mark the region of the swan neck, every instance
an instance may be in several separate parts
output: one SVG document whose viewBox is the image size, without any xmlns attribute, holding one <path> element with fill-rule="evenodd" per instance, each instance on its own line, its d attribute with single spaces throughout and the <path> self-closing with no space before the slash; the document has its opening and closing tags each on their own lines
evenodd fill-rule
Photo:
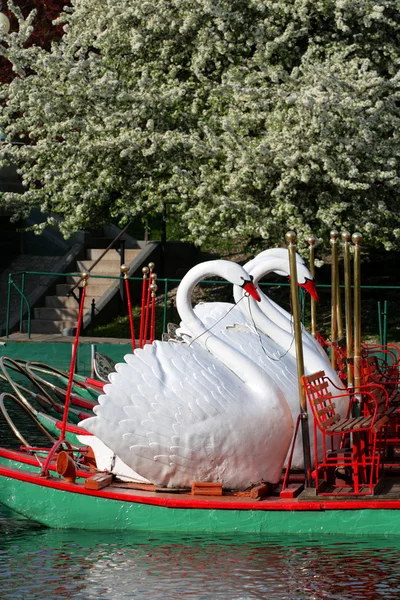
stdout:
<svg viewBox="0 0 400 600">
<path fill-rule="evenodd" d="M 198 318 L 193 309 L 191 299 L 193 290 L 199 282 L 203 280 L 219 274 L 219 261 L 210 261 L 200 264 L 192 268 L 183 278 L 178 288 L 176 299 L 176 307 L 182 321 L 189 329 L 194 337 L 205 334 L 206 328 L 202 321 Z"/>
<path fill-rule="evenodd" d="M 243 381 L 258 394 L 262 388 L 259 384 L 273 386 L 272 382 L 267 380 L 265 374 L 255 363 L 244 354 L 206 329 L 205 325 L 197 316 L 192 308 L 191 297 L 193 289 L 201 280 L 215 276 L 221 276 L 230 282 L 229 271 L 229 265 L 231 269 L 233 263 L 226 261 L 210 261 L 200 264 L 193 268 L 182 280 L 177 293 L 176 303 L 178 312 L 185 326 L 200 345 L 205 348 L 222 363 L 239 377 Z"/>
</svg>

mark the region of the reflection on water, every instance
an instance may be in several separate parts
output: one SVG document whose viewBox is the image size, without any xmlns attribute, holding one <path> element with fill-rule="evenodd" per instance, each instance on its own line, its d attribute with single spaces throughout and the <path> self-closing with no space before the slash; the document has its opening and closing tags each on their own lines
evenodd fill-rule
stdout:
<svg viewBox="0 0 400 600">
<path fill-rule="evenodd" d="M 2 600 L 67 599 L 108 599 L 139 598 L 143 600 L 176 599 L 178 595 L 197 600 L 296 599 L 324 599 L 375 600 L 379 597 L 397 600 L 400 596 L 400 579 L 399 564 L 400 538 L 360 538 L 355 541 L 332 537 L 231 535 L 222 537 L 157 534 L 66 531 L 50 530 L 30 523 L 7 509 L 0 508 L 0 596 Z"/>
</svg>

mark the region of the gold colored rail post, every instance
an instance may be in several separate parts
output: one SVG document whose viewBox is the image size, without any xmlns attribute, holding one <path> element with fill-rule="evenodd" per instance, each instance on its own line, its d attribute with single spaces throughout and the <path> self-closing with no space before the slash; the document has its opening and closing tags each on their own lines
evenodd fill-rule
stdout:
<svg viewBox="0 0 400 600">
<path fill-rule="evenodd" d="M 352 239 L 354 246 L 354 385 L 357 387 L 361 385 L 361 286 L 361 275 L 360 271 L 361 267 L 361 250 L 360 245 L 362 241 L 362 233 L 357 232 L 352 235 Z"/>
<path fill-rule="evenodd" d="M 309 248 L 309 269 L 314 279 L 315 279 L 315 249 L 316 237 L 312 235 L 308 238 Z M 316 303 L 315 299 L 311 296 L 311 332 L 313 337 L 317 336 L 316 335 L 317 323 L 316 314 Z"/>
<path fill-rule="evenodd" d="M 338 253 L 337 252 L 336 275 L 336 291 L 337 295 L 336 302 L 337 331 L 337 339 L 340 340 L 344 337 L 344 331 L 342 309 L 342 302 L 340 284 L 340 273 L 338 257 Z M 339 245 L 337 241 L 337 250 Z"/>
<path fill-rule="evenodd" d="M 304 373 L 304 364 L 302 338 L 302 328 L 299 301 L 297 272 L 296 251 L 296 234 L 292 231 L 288 231 L 285 236 L 288 247 L 290 270 L 290 285 L 294 325 L 297 369 L 299 393 L 299 401 L 300 407 L 303 448 L 305 479 L 305 486 L 309 487 L 311 483 L 311 458 L 307 406 L 305 392 L 302 380 Z"/>
<path fill-rule="evenodd" d="M 121 273 L 124 279 L 125 287 L 125 293 L 127 300 L 127 306 L 131 337 L 131 342 L 132 352 L 134 352 L 136 347 L 135 338 L 134 324 L 133 319 L 131 299 L 130 291 L 129 278 L 129 266 L 125 264 L 121 264 L 120 269 Z"/>
<path fill-rule="evenodd" d="M 335 229 L 330 232 L 330 243 L 332 248 L 331 265 L 331 362 L 332 368 L 336 369 L 337 363 L 334 348 L 338 338 L 337 317 L 338 312 L 337 307 L 338 292 L 337 290 L 338 278 L 337 241 L 339 234 Z"/>
<path fill-rule="evenodd" d="M 351 240 L 351 234 L 346 231 L 342 233 L 342 239 L 344 247 L 344 273 L 345 295 L 345 313 L 346 345 L 347 367 L 347 381 L 348 387 L 354 385 L 354 379 L 352 366 L 353 358 L 353 335 L 352 312 L 351 274 L 350 246 Z"/>
</svg>

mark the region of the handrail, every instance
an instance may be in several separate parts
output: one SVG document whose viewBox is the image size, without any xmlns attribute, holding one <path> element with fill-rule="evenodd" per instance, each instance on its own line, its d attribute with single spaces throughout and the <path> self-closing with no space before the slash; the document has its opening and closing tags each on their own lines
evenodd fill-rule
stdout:
<svg viewBox="0 0 400 600">
<path fill-rule="evenodd" d="M 12 275 L 10 272 L 8 276 L 7 294 L 7 298 L 6 317 L 6 336 L 8 339 L 9 325 L 10 318 L 11 298 L 11 287 Z"/>
<path fill-rule="evenodd" d="M 20 328 L 21 332 L 23 329 L 23 313 L 24 315 L 23 308 L 23 304 L 22 299 L 21 297 L 20 308 Z M 21 280 L 21 290 L 22 294 L 25 294 L 25 274 L 23 274 Z"/>
<path fill-rule="evenodd" d="M 9 275 L 12 276 L 25 274 L 27 275 L 58 276 L 76 276 L 80 274 L 76 271 L 67 273 L 65 272 L 60 273 L 56 272 L 40 271 L 15 271 Z M 361 285 L 361 289 L 400 290 L 400 285 L 393 285 L 389 286 L 381 285 Z M 289 287 L 291 283 L 282 282 L 278 282 L 260 282 L 256 285 L 271 287 Z M 215 280 L 201 280 L 201 284 L 233 285 L 226 281 L 213 279 Z M 105 275 L 91 275 L 91 278 L 98 278 L 119 280 L 123 280 L 123 277 L 119 276 Z M 183 278 L 162 278 L 157 278 L 157 283 L 167 281 L 173 283 L 180 283 Z M 142 277 L 132 277 L 132 276 L 127 279 L 134 281 L 142 281 Z M 318 288 L 330 288 L 330 284 L 318 284 Z"/>
<path fill-rule="evenodd" d="M 13 280 L 11 276 L 10 282 L 19 293 L 22 298 L 25 302 L 27 306 L 28 316 L 28 338 L 30 338 L 31 317 L 31 309 L 30 304 L 28 299 L 24 293 L 17 285 Z M 7 321 L 9 320 L 7 317 Z M 7 310 L 9 307 L 8 305 Z M 21 310 L 20 313 L 21 315 Z"/>
<path fill-rule="evenodd" d="M 92 270 L 100 261 L 105 255 L 114 245 L 116 241 L 118 241 L 127 230 L 131 224 L 131 220 L 126 227 L 118 233 L 118 234 L 104 251 L 100 256 L 98 259 L 96 259 L 89 269 L 87 271 L 89 274 Z M 84 278 L 85 277 L 81 277 L 78 282 L 77 281 L 68 294 L 68 295 L 72 295 L 74 291 L 80 284 Z"/>
<path fill-rule="evenodd" d="M 27 297 L 14 281 L 13 277 L 29 275 L 36 276 L 64 277 L 81 275 L 77 272 L 63 273 L 31 271 L 19 271 L 9 274 L 6 319 L 6 330 L 5 337 L 9 338 L 11 302 L 11 287 L 14 287 L 26 304 L 28 312 L 28 337 L 30 337 L 30 332 L 31 308 Z M 164 288 L 162 293 L 164 300 L 163 329 L 165 333 L 167 326 L 168 297 L 169 284 L 178 284 L 183 280 L 180 278 L 158 278 L 157 282 L 160 286 L 163 282 Z M 400 285 L 383 286 L 369 285 L 361 285 L 361 289 L 368 290 L 373 290 L 377 289 L 382 291 L 389 290 L 400 291 Z M 260 287 L 289 287 L 290 284 L 285 282 L 259 282 Z M 123 277 L 119 276 L 92 274 L 91 279 L 105 279 L 119 281 L 123 281 Z M 232 285 L 228 282 L 223 280 L 203 280 L 199 283 L 209 285 Z M 142 282 L 142 277 L 128 277 L 127 280 L 134 282 Z M 330 285 L 324 284 L 319 284 L 317 288 L 330 288 Z"/>
</svg>

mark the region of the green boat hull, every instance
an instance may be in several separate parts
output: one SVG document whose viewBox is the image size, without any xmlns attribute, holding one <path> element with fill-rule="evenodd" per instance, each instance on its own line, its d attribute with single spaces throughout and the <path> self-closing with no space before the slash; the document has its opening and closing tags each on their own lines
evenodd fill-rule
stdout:
<svg viewBox="0 0 400 600">
<path fill-rule="evenodd" d="M 57 425 L 57 422 L 60 422 L 59 419 L 55 419 L 55 418 L 40 412 L 38 412 L 35 416 L 44 428 L 52 435 L 57 439 L 59 438 L 60 434 L 60 429 Z M 67 429 L 65 433 L 65 439 L 70 443 L 77 446 L 81 446 L 81 443 L 78 438 L 76 434 L 72 432 Z"/>
<path fill-rule="evenodd" d="M 67 528 L 93 530 L 171 532 L 190 533 L 254 533 L 307 534 L 374 535 L 394 534 L 400 536 L 400 510 L 384 508 L 362 509 L 321 510 L 319 503 L 302 504 L 296 510 L 278 509 L 239 509 L 227 507 L 217 508 L 213 502 L 204 502 L 202 508 L 176 506 L 158 501 L 157 506 L 149 502 L 148 498 L 143 501 L 128 501 L 104 497 L 96 492 L 83 494 L 52 487 L 51 481 L 44 485 L 22 480 L 17 477 L 8 477 L 1 473 L 0 484 L 0 502 L 29 519 L 51 528 L 63 529 Z"/>
</svg>

